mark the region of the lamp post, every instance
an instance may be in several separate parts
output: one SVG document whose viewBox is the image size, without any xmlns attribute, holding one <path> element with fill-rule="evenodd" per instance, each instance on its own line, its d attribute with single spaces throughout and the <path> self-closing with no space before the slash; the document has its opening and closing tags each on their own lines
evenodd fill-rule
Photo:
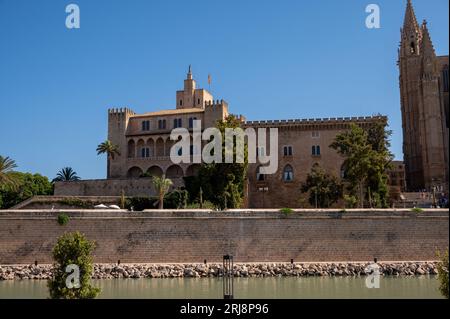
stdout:
<svg viewBox="0 0 450 319">
<path fill-rule="evenodd" d="M 233 281 L 234 277 L 233 264 L 233 256 L 228 255 L 224 255 L 226 256 L 223 256 L 223 291 L 224 299 L 234 299 L 234 288 Z"/>
</svg>

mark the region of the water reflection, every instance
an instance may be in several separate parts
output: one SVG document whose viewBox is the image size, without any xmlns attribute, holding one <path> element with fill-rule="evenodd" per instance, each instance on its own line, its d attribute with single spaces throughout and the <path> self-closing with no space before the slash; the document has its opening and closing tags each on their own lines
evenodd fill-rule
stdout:
<svg viewBox="0 0 450 319">
<path fill-rule="evenodd" d="M 235 298 L 268 299 L 286 298 L 291 299 L 325 299 L 342 298 L 347 299 L 398 298 L 441 298 L 438 289 L 438 280 L 432 276 L 423 276 L 421 277 L 381 277 L 381 289 L 368 289 L 365 285 L 365 278 L 335 277 L 277 278 L 238 278 L 234 279 L 235 289 Z M 127 279 L 105 280 L 93 280 L 93 284 L 101 288 L 102 292 L 99 298 L 107 298 L 180 299 L 217 299 L 222 298 L 222 280 L 217 278 L 205 279 L 187 279 L 178 278 L 174 279 Z M 32 280 L 0 281 L 0 298 L 48 298 L 46 281 Z"/>
</svg>

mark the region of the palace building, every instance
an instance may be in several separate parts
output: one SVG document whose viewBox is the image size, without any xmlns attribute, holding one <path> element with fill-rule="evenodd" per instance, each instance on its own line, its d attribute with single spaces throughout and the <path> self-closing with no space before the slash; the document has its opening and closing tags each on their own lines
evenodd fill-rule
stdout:
<svg viewBox="0 0 450 319">
<path fill-rule="evenodd" d="M 182 89 L 176 92 L 175 108 L 156 112 L 137 114 L 129 108 L 108 109 L 108 139 L 119 148 L 121 155 L 108 160 L 108 170 L 107 179 L 61 183 L 56 184 L 55 195 L 87 196 L 118 196 L 123 192 L 128 196 L 144 196 L 155 195 L 148 177 L 165 175 L 174 182 L 173 188 L 184 187 L 184 177 L 196 175 L 201 164 L 172 163 L 169 152 L 176 142 L 169 139 L 172 129 L 184 128 L 192 132 L 195 120 L 201 120 L 202 129 L 216 126 L 216 121 L 225 119 L 229 113 L 229 105 L 223 100 L 215 100 L 212 94 L 205 89 L 197 88 L 190 66 Z M 448 183 L 448 56 L 436 57 L 426 25 L 418 26 L 411 2 L 408 1 L 399 54 L 401 102 L 403 125 L 405 162 L 394 162 L 394 169 L 388 173 L 392 193 L 399 194 L 407 189 L 418 190 Z M 343 177 L 343 157 L 330 147 L 336 135 L 349 129 L 352 123 L 367 127 L 380 120 L 387 125 L 387 117 L 377 116 L 337 118 L 248 121 L 241 114 L 239 118 L 242 128 L 267 129 L 278 128 L 278 169 L 275 174 L 264 175 L 259 172 L 260 164 L 249 164 L 245 192 L 245 206 L 251 208 L 305 207 L 305 202 L 301 203 L 301 186 L 314 165 L 320 165 L 323 169 L 339 178 Z M 199 151 L 192 147 L 189 155 L 194 155 Z"/>
<path fill-rule="evenodd" d="M 194 120 L 201 120 L 202 129 L 216 126 L 216 121 L 225 119 L 229 114 L 228 104 L 223 100 L 215 100 L 209 91 L 197 87 L 190 66 L 182 90 L 176 92 L 176 107 L 172 109 L 142 114 L 137 114 L 129 108 L 108 109 L 108 139 L 118 147 L 121 155 L 108 160 L 108 172 L 106 180 L 91 180 L 56 184 L 55 195 L 88 196 L 118 196 L 123 191 L 128 196 L 148 196 L 153 193 L 148 177 L 164 175 L 172 180 L 175 188 L 183 186 L 183 177 L 192 176 L 198 172 L 200 164 L 173 163 L 170 158 L 170 151 L 175 142 L 170 139 L 170 132 L 176 128 L 185 128 L 192 132 Z M 252 208 L 275 207 L 302 207 L 298 200 L 301 194 L 300 187 L 313 166 L 318 164 L 328 172 L 338 177 L 342 175 L 343 158 L 329 147 L 336 135 L 349 129 L 351 123 L 356 123 L 364 127 L 380 120 L 387 122 L 387 117 L 366 117 L 309 119 L 297 119 L 274 121 L 247 121 L 241 114 L 238 118 L 242 124 L 242 128 L 255 128 L 278 128 L 278 169 L 276 174 L 265 176 L 259 173 L 259 164 L 249 164 L 245 198 L 246 206 Z M 191 149 L 191 156 L 195 152 Z"/>
</svg>

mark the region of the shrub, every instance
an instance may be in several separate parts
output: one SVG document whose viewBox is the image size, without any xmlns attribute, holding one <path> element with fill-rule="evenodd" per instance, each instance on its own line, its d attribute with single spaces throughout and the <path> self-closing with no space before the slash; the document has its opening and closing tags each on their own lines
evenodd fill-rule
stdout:
<svg viewBox="0 0 450 319">
<path fill-rule="evenodd" d="M 418 208 L 416 207 L 410 210 L 413 212 L 418 213 L 422 213 L 423 211 L 423 209 L 422 208 Z"/>
<path fill-rule="evenodd" d="M 217 209 L 217 206 L 216 206 L 212 203 L 209 201 L 204 201 L 202 207 L 200 207 L 200 203 L 196 202 L 194 203 L 188 204 L 186 208 L 189 209 L 209 209 L 213 210 Z"/>
<path fill-rule="evenodd" d="M 64 213 L 62 213 L 57 216 L 57 220 L 58 224 L 64 226 L 62 225 L 66 225 L 69 221 L 70 219 L 68 215 Z"/>
<path fill-rule="evenodd" d="M 449 299 L 449 256 L 448 249 L 442 256 L 438 251 L 437 256 L 440 260 L 437 267 L 438 271 L 439 289 L 441 293 L 445 298 Z"/>
<path fill-rule="evenodd" d="M 47 282 L 51 299 L 93 299 L 100 293 L 100 289 L 91 286 L 90 281 L 93 268 L 92 258 L 91 254 L 95 247 L 94 242 L 89 241 L 79 232 L 67 233 L 60 237 L 57 242 L 52 251 L 52 255 L 55 262 L 53 269 L 53 277 Z M 70 265 L 76 265 L 79 269 L 79 286 L 75 287 L 69 288 L 66 283 L 69 273 L 66 273 L 66 267 Z"/>
<path fill-rule="evenodd" d="M 357 204 L 358 200 L 356 197 L 357 196 L 349 195 L 344 195 L 345 206 L 349 208 L 355 208 Z"/>
<path fill-rule="evenodd" d="M 281 211 L 280 212 L 285 215 L 288 215 L 294 212 L 293 211 L 291 208 L 283 208 L 279 210 Z"/>
</svg>

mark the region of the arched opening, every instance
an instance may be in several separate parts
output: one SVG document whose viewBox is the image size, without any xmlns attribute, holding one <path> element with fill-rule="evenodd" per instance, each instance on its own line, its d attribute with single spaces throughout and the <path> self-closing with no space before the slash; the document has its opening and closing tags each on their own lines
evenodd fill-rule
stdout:
<svg viewBox="0 0 450 319">
<path fill-rule="evenodd" d="M 146 174 L 148 176 L 154 176 L 161 177 L 163 175 L 163 171 L 161 167 L 154 165 L 156 166 L 151 166 L 151 167 L 147 169 Z"/>
<path fill-rule="evenodd" d="M 147 140 L 147 145 L 146 143 L 148 150 L 149 148 L 149 153 L 150 157 L 153 157 L 155 153 L 155 144 L 153 140 L 153 138 L 152 140 L 151 138 Z"/>
<path fill-rule="evenodd" d="M 166 177 L 169 178 L 179 178 L 183 177 L 183 172 L 182 168 L 178 165 L 171 165 L 166 171 Z"/>
<path fill-rule="evenodd" d="M 285 166 L 283 172 L 283 181 L 286 182 L 292 182 L 294 179 L 294 172 L 292 166 L 288 164 L 288 165 Z"/>
<path fill-rule="evenodd" d="M 138 167 L 133 167 L 129 169 L 127 173 L 127 177 L 130 178 L 136 179 L 140 177 L 143 173 L 142 169 Z"/>
<path fill-rule="evenodd" d="M 155 145 L 156 151 L 156 156 L 164 156 L 165 150 L 164 141 L 161 137 L 156 140 L 156 147 Z"/>
<path fill-rule="evenodd" d="M 128 140 L 128 157 L 130 158 L 134 158 L 136 155 L 136 148 L 134 140 L 130 140 L 129 142 Z"/>
<path fill-rule="evenodd" d="M 140 139 L 139 139 L 137 143 L 137 156 L 143 158 L 141 157 L 145 157 L 145 144 L 144 140 Z"/>
<path fill-rule="evenodd" d="M 193 164 L 188 167 L 186 171 L 186 176 L 197 176 L 200 170 L 201 166 L 200 164 Z"/>
<path fill-rule="evenodd" d="M 171 149 L 176 142 L 177 141 L 172 141 L 169 136 L 169 138 L 166 140 L 165 145 L 166 145 L 165 150 L 165 156 L 170 156 Z"/>
</svg>

